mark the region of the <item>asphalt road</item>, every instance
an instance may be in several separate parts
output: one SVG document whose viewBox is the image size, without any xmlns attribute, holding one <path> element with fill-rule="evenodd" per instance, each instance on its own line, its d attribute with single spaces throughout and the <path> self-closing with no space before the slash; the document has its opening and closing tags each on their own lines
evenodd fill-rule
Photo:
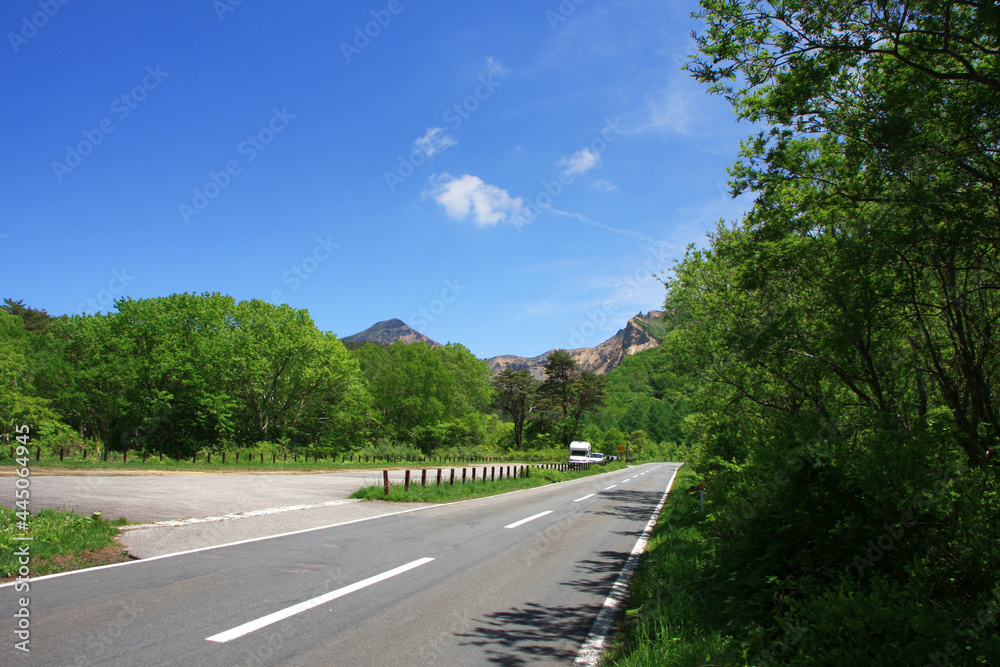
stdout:
<svg viewBox="0 0 1000 667">
<path fill-rule="evenodd" d="M 10 585 L 0 588 L 0 661 L 4 664 L 76 665 L 524 665 L 572 663 L 622 567 L 668 485 L 678 464 L 648 464 L 578 480 L 493 497 L 417 509 L 349 524 L 34 580 L 28 593 L 16 593 Z M 18 597 L 30 596 L 30 655 L 14 650 Z"/>
</svg>

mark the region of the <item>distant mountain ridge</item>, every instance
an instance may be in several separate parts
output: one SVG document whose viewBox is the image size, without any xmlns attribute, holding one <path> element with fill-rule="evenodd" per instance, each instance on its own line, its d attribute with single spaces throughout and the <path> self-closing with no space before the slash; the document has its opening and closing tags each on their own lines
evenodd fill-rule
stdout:
<svg viewBox="0 0 1000 667">
<path fill-rule="evenodd" d="M 610 338 L 594 347 L 565 350 L 577 363 L 580 371 L 591 371 L 600 375 L 607 374 L 619 365 L 626 356 L 657 347 L 661 344 L 661 339 L 651 334 L 650 330 L 657 331 L 655 325 L 663 316 L 663 311 L 649 311 L 630 318 L 625 327 Z M 555 350 L 551 350 L 530 359 L 513 355 L 501 355 L 487 360 L 491 371 L 495 374 L 507 369 L 526 370 L 539 381 L 544 379 L 544 370 L 548 356 Z"/>
<path fill-rule="evenodd" d="M 658 325 L 663 315 L 663 311 L 649 311 L 630 318 L 625 327 L 610 338 L 596 346 L 566 350 L 577 363 L 580 371 L 592 371 L 598 374 L 606 374 L 618 366 L 625 357 L 660 345 L 662 339 L 655 335 L 661 331 Z M 354 345 L 370 342 L 387 345 L 400 340 L 406 343 L 423 342 L 433 347 L 442 345 L 411 327 L 401 320 L 395 318 L 380 322 L 361 332 L 341 338 L 343 342 Z M 533 377 L 540 380 L 544 379 L 544 366 L 553 349 L 535 357 L 527 358 L 514 355 L 500 355 L 486 360 L 491 371 L 495 374 L 507 369 L 528 370 Z"/>
<path fill-rule="evenodd" d="M 342 342 L 353 343 L 360 343 L 371 342 L 386 345 L 392 344 L 398 340 L 408 343 L 423 342 L 432 347 L 442 346 L 441 344 L 417 331 L 398 318 L 379 322 L 361 332 L 341 338 Z"/>
</svg>

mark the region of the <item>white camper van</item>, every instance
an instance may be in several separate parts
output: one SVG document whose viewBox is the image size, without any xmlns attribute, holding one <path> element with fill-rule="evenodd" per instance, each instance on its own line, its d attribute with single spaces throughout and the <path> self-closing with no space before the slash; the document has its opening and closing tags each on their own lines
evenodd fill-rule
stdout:
<svg viewBox="0 0 1000 667">
<path fill-rule="evenodd" d="M 569 452 L 569 463 L 588 463 L 592 460 L 590 458 L 591 450 L 591 443 L 584 441 L 574 441 L 570 443 Z"/>
</svg>

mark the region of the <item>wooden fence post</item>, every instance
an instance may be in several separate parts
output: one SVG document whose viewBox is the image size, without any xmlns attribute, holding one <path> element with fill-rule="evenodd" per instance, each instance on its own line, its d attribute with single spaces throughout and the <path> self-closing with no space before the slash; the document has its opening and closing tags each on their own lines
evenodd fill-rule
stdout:
<svg viewBox="0 0 1000 667">
<path fill-rule="evenodd" d="M 404 489 L 408 493 L 410 485 L 411 473 L 409 469 L 405 470 L 404 483 Z"/>
<path fill-rule="evenodd" d="M 426 476 L 427 471 L 424 467 L 421 471 L 421 483 L 422 487 L 426 487 Z"/>
<path fill-rule="evenodd" d="M 472 469 L 472 482 L 474 483 L 476 480 L 476 476 L 477 470 L 474 466 Z"/>
<path fill-rule="evenodd" d="M 451 486 L 454 486 L 455 478 L 455 469 L 451 468 L 450 478 L 450 482 L 449 482 Z"/>
<path fill-rule="evenodd" d="M 390 492 L 389 473 L 387 469 L 383 470 L 383 475 L 384 491 L 385 495 L 389 495 Z"/>
<path fill-rule="evenodd" d="M 438 467 L 437 472 L 437 486 L 439 487 L 441 486 L 442 478 L 442 469 Z"/>
<path fill-rule="evenodd" d="M 467 469 L 463 467 L 462 474 L 462 485 L 466 484 L 467 480 Z"/>
<path fill-rule="evenodd" d="M 127 451 L 129 450 L 125 449 L 123 453 L 123 464 L 127 463 Z"/>
<path fill-rule="evenodd" d="M 495 481 L 496 479 L 496 467 L 492 465 L 491 470 L 491 481 Z"/>
</svg>

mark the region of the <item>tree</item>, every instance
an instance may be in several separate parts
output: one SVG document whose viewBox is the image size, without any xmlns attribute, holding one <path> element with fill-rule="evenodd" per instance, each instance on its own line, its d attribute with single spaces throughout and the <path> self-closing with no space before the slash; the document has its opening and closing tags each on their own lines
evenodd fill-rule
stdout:
<svg viewBox="0 0 1000 667">
<path fill-rule="evenodd" d="M 578 377 L 575 384 L 575 407 L 573 427 L 574 434 L 578 432 L 581 419 L 584 413 L 594 411 L 604 405 L 607 396 L 605 378 L 590 371 L 584 371 Z"/>
<path fill-rule="evenodd" d="M 353 352 L 359 363 L 378 415 L 378 428 L 383 436 L 416 444 L 426 453 L 437 447 L 453 444 L 469 444 L 484 437 L 483 423 L 476 415 L 492 403 L 493 395 L 487 362 L 477 359 L 463 346 L 454 344 L 433 348 L 424 343 L 408 343 L 398 341 L 385 348 L 372 344 L 364 345 Z"/>
<path fill-rule="evenodd" d="M 731 100 L 741 118 L 768 123 L 769 128 L 744 144 L 742 162 L 733 168 L 735 193 L 749 189 L 760 193 L 740 247 L 751 252 L 758 285 L 792 251 L 800 256 L 803 277 L 808 271 L 807 256 L 832 259 L 834 272 L 867 290 L 867 305 L 887 306 L 886 315 L 872 330 L 900 322 L 909 330 L 903 339 L 914 392 L 921 406 L 937 397 L 946 405 L 970 465 L 984 465 L 1000 439 L 997 387 L 1000 266 L 997 249 L 1000 220 L 1000 158 L 995 150 L 1000 135 L 1000 81 L 998 31 L 1000 11 L 991 1 L 858 4 L 705 0 L 703 7 L 709 30 L 698 39 L 702 55 L 690 67 L 697 77 Z M 833 365 L 856 399 L 889 417 L 894 413 L 885 392 L 887 375 L 876 369 L 862 316 L 843 340 L 844 350 L 855 348 L 862 370 Z M 865 302 L 846 295 L 842 305 L 863 315 Z M 920 407 L 912 425 L 927 422 L 926 410 Z M 859 276 L 856 267 L 869 267 Z"/>
<path fill-rule="evenodd" d="M 549 354 L 545 368 L 546 378 L 538 389 L 544 399 L 543 404 L 548 410 L 557 414 L 556 425 L 564 445 L 568 446 L 578 430 L 582 415 L 603 405 L 605 399 L 604 378 L 591 372 L 579 373 L 575 360 L 564 350 L 556 350 Z"/>
<path fill-rule="evenodd" d="M 514 436 L 515 444 L 518 449 L 522 448 L 523 432 L 525 421 L 533 408 L 533 401 L 534 388 L 537 383 L 527 370 L 516 371 L 511 369 L 506 369 L 493 378 L 492 383 L 496 391 L 496 406 L 510 416 L 514 426 Z"/>
<path fill-rule="evenodd" d="M 708 477 L 718 558 L 727 571 L 729 598 L 777 602 L 742 606 L 738 612 L 765 637 L 793 625 L 812 629 L 784 658 L 790 664 L 808 663 L 864 633 L 869 640 L 837 657 L 844 664 L 924 664 L 930 646 L 949 642 L 962 609 L 983 607 L 989 572 L 1000 566 L 997 532 L 989 518 L 997 512 L 995 451 L 1000 439 L 1000 329 L 1000 155 L 1000 11 L 988 2 L 881 2 L 703 0 L 706 31 L 698 37 L 700 54 L 688 68 L 731 101 L 739 116 L 763 128 L 743 144 L 740 161 L 731 168 L 733 192 L 755 192 L 755 206 L 743 220 L 716 228 L 707 250 L 690 250 L 669 281 L 665 308 L 677 325 L 663 345 L 696 391 L 685 425 L 699 470 Z M 895 539 L 893 551 L 875 567 L 852 568 L 887 515 L 912 510 L 917 528 Z M 989 662 L 1000 651 L 994 639 L 962 649 L 965 663 Z M 860 627 L 849 610 L 854 602 L 879 611 Z M 926 614 L 910 612 L 933 597 Z M 928 500 L 927 488 L 947 488 Z"/>
<path fill-rule="evenodd" d="M 22 300 L 14 301 L 9 298 L 5 298 L 3 303 L 0 308 L 10 314 L 21 318 L 24 323 L 25 330 L 31 333 L 40 334 L 44 333 L 48 325 L 54 318 L 47 313 L 44 309 L 39 310 L 26 306 Z"/>
</svg>

